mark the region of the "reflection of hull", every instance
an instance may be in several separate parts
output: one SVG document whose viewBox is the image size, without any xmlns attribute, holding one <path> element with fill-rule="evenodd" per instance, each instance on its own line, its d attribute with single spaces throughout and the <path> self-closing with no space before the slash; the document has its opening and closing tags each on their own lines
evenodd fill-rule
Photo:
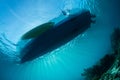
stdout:
<svg viewBox="0 0 120 80">
<path fill-rule="evenodd" d="M 51 29 L 49 30 L 37 37 L 25 46 L 23 50 L 20 51 L 26 54 L 21 58 L 21 63 L 22 63 L 33 60 L 34 59 L 47 53 L 48 52 L 53 50 L 57 48 L 71 40 L 75 37 L 83 32 L 90 27 L 91 22 L 92 22 L 91 18 L 92 16 L 89 11 L 86 11 L 80 14 L 77 14 L 73 16 L 72 16 L 66 20 L 61 22 Z"/>
</svg>

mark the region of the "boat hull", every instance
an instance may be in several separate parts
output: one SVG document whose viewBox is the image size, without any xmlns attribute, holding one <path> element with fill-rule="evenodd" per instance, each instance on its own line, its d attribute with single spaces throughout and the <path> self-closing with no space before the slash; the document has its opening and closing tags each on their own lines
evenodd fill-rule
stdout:
<svg viewBox="0 0 120 80">
<path fill-rule="evenodd" d="M 90 15 L 92 14 L 88 11 L 85 11 L 79 14 L 77 14 L 64 21 L 61 22 L 53 27 L 53 28 L 42 34 L 37 37 L 29 42 L 21 51 L 21 53 L 25 53 L 25 54 L 21 59 L 21 63 L 22 63 L 26 62 L 31 61 L 41 56 L 42 56 L 48 52 L 52 51 L 57 48 L 65 44 L 71 40 L 73 39 L 80 34 L 81 34 L 91 26 L 89 25 L 93 22 L 91 18 L 96 16 Z"/>
</svg>

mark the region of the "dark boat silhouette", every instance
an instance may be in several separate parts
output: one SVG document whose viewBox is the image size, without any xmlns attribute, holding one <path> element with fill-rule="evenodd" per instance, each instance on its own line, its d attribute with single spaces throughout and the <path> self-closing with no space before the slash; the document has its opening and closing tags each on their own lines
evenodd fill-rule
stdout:
<svg viewBox="0 0 120 80">
<path fill-rule="evenodd" d="M 41 56 L 42 56 L 48 52 L 52 51 L 57 48 L 65 44 L 76 37 L 77 36 L 82 33 L 89 28 L 91 23 L 96 22 L 91 19 L 95 17 L 95 15 L 93 15 L 88 11 L 84 11 L 80 13 L 75 13 L 77 14 L 73 15 L 62 21 L 57 24 L 56 23 L 55 26 L 53 22 L 49 22 L 45 24 L 41 25 L 43 26 L 44 26 L 44 27 L 40 29 L 37 26 L 37 28 L 30 31 L 25 34 L 22 38 L 23 39 L 27 39 L 34 38 L 29 42 L 27 43 L 21 51 L 21 53 L 25 53 L 24 54 L 21 58 L 21 59 L 20 63 L 24 63 L 30 61 L 31 61 Z M 38 31 L 35 31 L 36 30 Z"/>
</svg>

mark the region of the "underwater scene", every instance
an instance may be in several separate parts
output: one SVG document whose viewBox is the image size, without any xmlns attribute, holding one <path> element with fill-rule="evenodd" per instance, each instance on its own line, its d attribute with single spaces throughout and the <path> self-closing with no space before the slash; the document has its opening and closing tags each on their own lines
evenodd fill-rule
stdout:
<svg viewBox="0 0 120 80">
<path fill-rule="evenodd" d="M 120 0 L 0 0 L 0 80 L 120 80 Z"/>
</svg>

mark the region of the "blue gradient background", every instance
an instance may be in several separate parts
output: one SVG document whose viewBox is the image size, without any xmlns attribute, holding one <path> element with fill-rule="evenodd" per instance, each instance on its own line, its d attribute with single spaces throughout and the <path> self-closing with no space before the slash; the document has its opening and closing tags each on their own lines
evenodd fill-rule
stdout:
<svg viewBox="0 0 120 80">
<path fill-rule="evenodd" d="M 14 46 L 6 42 L 1 35 L 0 40 L 0 80 L 84 80 L 82 76 L 81 77 L 81 73 L 83 73 L 84 69 L 89 67 L 93 65 L 99 61 L 103 56 L 111 51 L 110 36 L 114 29 L 114 28 L 119 26 L 120 24 L 120 9 L 119 0 L 0 0 L 0 33 L 2 34 L 4 33 L 9 40 L 14 43 L 17 44 L 17 43 L 22 35 L 26 32 L 38 25 L 42 24 L 52 19 L 57 17 L 61 14 L 61 10 L 79 8 L 80 10 L 85 9 L 87 9 L 91 11 L 91 13 L 96 14 L 96 23 L 91 25 L 91 28 L 90 28 L 85 32 L 77 37 L 73 40 L 59 48 L 53 51 L 42 57 L 38 58 L 31 62 L 23 64 L 16 64 L 14 60 L 16 59 L 15 55 L 18 55 L 16 46 Z M 8 44 L 6 49 L 6 46 L 1 43 L 4 42 Z M 13 46 L 11 47 L 8 46 Z"/>
</svg>

